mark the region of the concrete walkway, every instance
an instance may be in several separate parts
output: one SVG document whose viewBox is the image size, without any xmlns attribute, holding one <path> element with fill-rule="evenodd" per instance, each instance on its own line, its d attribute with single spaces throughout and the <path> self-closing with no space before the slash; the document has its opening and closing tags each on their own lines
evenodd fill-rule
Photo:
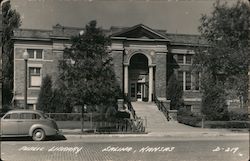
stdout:
<svg viewBox="0 0 250 161">
<path fill-rule="evenodd" d="M 234 134 L 236 133 L 228 129 L 213 129 L 193 127 L 179 123 L 176 121 L 167 121 L 167 120 L 163 113 L 159 111 L 155 103 L 141 102 L 132 102 L 133 108 L 135 109 L 137 116 L 138 116 L 146 120 L 146 132 L 148 132 L 150 136 L 151 135 L 157 136 L 172 135 L 189 135 L 187 136 L 194 135 L 207 135 L 205 134 L 222 135 L 228 133 Z"/>
<path fill-rule="evenodd" d="M 167 126 L 168 122 L 163 113 L 159 111 L 156 105 L 157 104 L 152 103 L 142 102 L 132 102 L 132 105 L 135 111 L 137 116 L 140 117 L 145 120 L 146 127 L 146 131 L 149 132 L 168 132 L 168 130 Z"/>
<path fill-rule="evenodd" d="M 194 138 L 202 136 L 208 137 L 215 136 L 231 136 L 248 137 L 248 130 L 246 129 L 241 129 L 238 131 L 233 131 L 230 129 L 213 129 L 193 127 L 178 123 L 177 121 L 167 121 L 167 120 L 163 114 L 163 113 L 159 111 L 157 107 L 154 103 L 140 102 L 132 102 L 132 104 L 136 112 L 137 116 L 147 120 L 146 127 L 146 134 L 87 134 L 89 133 L 82 134 L 80 129 L 61 129 L 63 134 L 67 136 L 67 137 L 71 136 L 88 137 L 99 137 L 103 138 L 110 137 L 146 137 L 181 137 Z"/>
</svg>

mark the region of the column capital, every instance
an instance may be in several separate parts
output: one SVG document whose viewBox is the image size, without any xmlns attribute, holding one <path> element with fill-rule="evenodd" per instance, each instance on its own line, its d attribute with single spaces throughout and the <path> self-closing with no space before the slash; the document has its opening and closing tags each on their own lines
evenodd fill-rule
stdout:
<svg viewBox="0 0 250 161">
<path fill-rule="evenodd" d="M 129 66 L 129 63 L 123 63 L 124 66 Z"/>
<path fill-rule="evenodd" d="M 157 65 L 155 64 L 151 64 L 147 66 L 150 68 L 151 67 L 155 67 Z"/>
</svg>

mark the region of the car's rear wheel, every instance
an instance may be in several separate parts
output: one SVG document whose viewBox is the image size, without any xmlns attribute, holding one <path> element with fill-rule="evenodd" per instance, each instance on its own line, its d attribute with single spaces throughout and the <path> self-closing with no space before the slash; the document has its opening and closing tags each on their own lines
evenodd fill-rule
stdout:
<svg viewBox="0 0 250 161">
<path fill-rule="evenodd" d="M 32 139 L 35 141 L 40 141 L 44 140 L 46 136 L 44 130 L 42 129 L 35 129 L 32 134 Z"/>
</svg>

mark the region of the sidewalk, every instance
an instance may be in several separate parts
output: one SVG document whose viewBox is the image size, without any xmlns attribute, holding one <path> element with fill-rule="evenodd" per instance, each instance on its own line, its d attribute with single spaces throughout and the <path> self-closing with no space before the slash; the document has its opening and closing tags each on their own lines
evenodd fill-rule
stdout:
<svg viewBox="0 0 250 161">
<path fill-rule="evenodd" d="M 188 137 L 192 138 L 195 137 L 222 136 L 246 136 L 250 135 L 247 129 L 234 129 L 236 130 L 228 129 L 216 129 L 198 128 L 190 127 L 190 130 L 186 130 L 186 129 L 181 131 L 181 129 L 177 130 L 173 130 L 168 132 L 154 132 L 140 133 L 134 134 L 136 133 L 111 133 L 101 134 L 91 133 L 87 132 L 81 133 L 81 129 L 60 129 L 62 130 L 62 134 L 67 137 L 183 137 L 187 138 Z"/>
<path fill-rule="evenodd" d="M 78 137 L 76 136 L 85 137 L 101 137 L 99 136 L 106 137 L 178 137 L 193 138 L 197 137 L 220 136 L 249 136 L 248 129 L 213 129 L 193 127 L 179 123 L 176 121 L 168 121 L 161 111 L 159 111 L 155 103 L 139 102 L 133 102 L 133 106 L 136 111 L 137 115 L 138 116 L 146 120 L 144 123 L 146 129 L 146 133 L 105 133 L 107 134 L 94 133 L 94 130 L 86 132 L 84 128 L 84 133 L 81 132 L 80 126 L 72 126 L 70 125 L 61 127 L 63 135 L 67 136 Z M 71 127 L 73 129 L 67 129 Z"/>
</svg>

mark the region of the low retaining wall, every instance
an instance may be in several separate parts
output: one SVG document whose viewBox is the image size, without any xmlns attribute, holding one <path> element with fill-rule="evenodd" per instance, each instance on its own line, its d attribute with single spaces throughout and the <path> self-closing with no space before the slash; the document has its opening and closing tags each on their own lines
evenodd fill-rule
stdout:
<svg viewBox="0 0 250 161">
<path fill-rule="evenodd" d="M 170 120 L 177 121 L 177 110 L 169 110 L 169 116 Z"/>
</svg>

